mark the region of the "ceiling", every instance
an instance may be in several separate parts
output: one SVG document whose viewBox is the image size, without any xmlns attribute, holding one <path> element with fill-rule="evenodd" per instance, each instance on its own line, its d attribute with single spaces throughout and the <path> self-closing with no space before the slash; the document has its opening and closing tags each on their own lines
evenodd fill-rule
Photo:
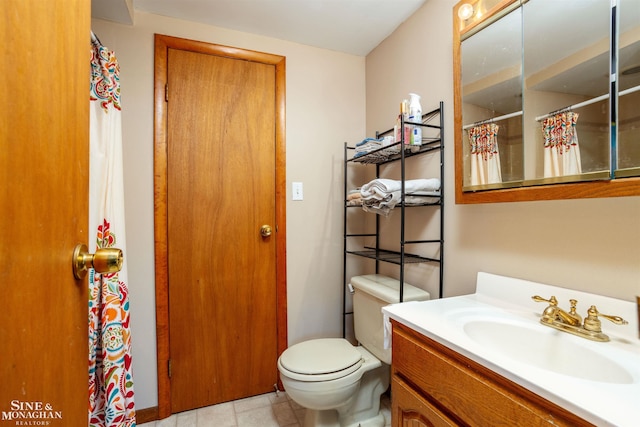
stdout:
<svg viewBox="0 0 640 427">
<path fill-rule="evenodd" d="M 389 35 L 427 0 L 92 0 L 92 17 L 134 25 L 133 10 L 161 15 L 294 42 L 307 45 L 356 55 L 365 56 Z"/>
</svg>

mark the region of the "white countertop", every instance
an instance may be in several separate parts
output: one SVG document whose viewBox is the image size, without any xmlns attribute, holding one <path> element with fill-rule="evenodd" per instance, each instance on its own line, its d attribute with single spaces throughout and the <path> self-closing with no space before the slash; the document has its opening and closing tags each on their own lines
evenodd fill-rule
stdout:
<svg viewBox="0 0 640 427">
<path fill-rule="evenodd" d="M 640 344 L 636 306 L 632 302 L 516 279 L 479 272 L 475 294 L 427 301 L 396 304 L 382 308 L 385 316 L 395 320 L 485 366 L 556 404 L 599 426 L 640 427 Z M 532 334 L 554 335 L 563 341 L 562 351 L 576 348 L 575 354 L 541 354 L 546 349 L 540 349 L 540 357 L 532 351 L 522 358 L 513 357 L 485 342 L 481 343 L 471 337 L 465 330 L 465 323 L 486 320 L 517 326 L 524 337 L 530 329 Z M 584 317 L 589 306 L 596 305 L 599 312 L 623 317 L 629 325 L 616 325 L 602 318 L 602 330 L 612 340 L 604 343 L 592 341 L 539 324 L 540 315 L 548 304 L 532 301 L 532 295 L 539 295 L 546 299 L 555 294 L 560 308 L 568 310 L 570 298 L 578 300 L 578 313 Z M 622 373 L 610 381 L 608 372 L 590 368 L 587 364 L 583 375 L 592 379 L 581 378 L 582 364 L 587 356 L 606 362 L 612 361 L 613 373 Z M 544 368 L 545 357 L 566 359 L 573 374 L 560 373 Z M 504 337 L 495 337 L 498 343 Z"/>
</svg>

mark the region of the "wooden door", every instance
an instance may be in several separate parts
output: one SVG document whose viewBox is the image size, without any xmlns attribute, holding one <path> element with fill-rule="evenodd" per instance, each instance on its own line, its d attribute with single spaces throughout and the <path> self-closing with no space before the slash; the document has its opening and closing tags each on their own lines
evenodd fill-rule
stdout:
<svg viewBox="0 0 640 427">
<path fill-rule="evenodd" d="M 2 308 L 0 312 L 0 426 L 31 425 L 37 422 L 52 426 L 86 426 L 88 417 L 87 282 L 74 280 L 71 265 L 72 252 L 77 243 L 87 243 L 88 211 L 89 112 L 90 6 L 89 0 L 3 0 L 0 4 L 0 88 L 0 243 Z M 34 413 L 42 418 L 33 419 Z"/>
<path fill-rule="evenodd" d="M 166 186 L 169 347 L 171 413 L 273 391 L 278 378 L 276 363 L 279 354 L 278 327 L 277 243 L 279 228 L 276 205 L 277 173 L 277 100 L 276 91 L 277 73 L 274 64 L 197 51 L 169 48 L 167 52 L 166 127 Z M 270 236 L 260 233 L 264 225 L 272 230 Z"/>
</svg>

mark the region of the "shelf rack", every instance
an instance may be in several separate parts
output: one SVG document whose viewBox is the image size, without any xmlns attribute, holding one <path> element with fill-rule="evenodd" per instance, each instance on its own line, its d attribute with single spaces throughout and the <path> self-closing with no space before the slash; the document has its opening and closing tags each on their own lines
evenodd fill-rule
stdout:
<svg viewBox="0 0 640 427">
<path fill-rule="evenodd" d="M 347 264 L 349 256 L 358 256 L 375 260 L 375 273 L 378 273 L 380 262 L 395 264 L 400 266 L 399 277 L 400 286 L 399 291 L 399 301 L 402 302 L 404 297 L 404 265 L 409 264 L 430 262 L 439 264 L 439 275 L 438 298 L 443 298 L 444 232 L 444 131 L 443 102 L 440 102 L 438 108 L 423 114 L 421 123 L 407 122 L 401 117 L 402 130 L 406 124 L 415 125 L 438 130 L 440 134 L 436 137 L 424 137 L 419 151 L 413 152 L 405 150 L 404 132 L 400 132 L 402 140 L 360 156 L 354 157 L 356 147 L 344 142 L 344 220 L 343 224 L 344 244 L 343 275 L 343 337 L 346 336 L 346 316 L 353 315 L 352 311 L 347 311 L 347 289 L 349 282 L 347 275 Z M 347 199 L 349 190 L 348 185 L 348 175 L 351 164 L 360 163 L 375 165 L 376 177 L 379 177 L 383 166 L 393 162 L 400 162 L 401 200 L 396 208 L 400 213 L 400 251 L 387 250 L 380 247 L 380 215 L 376 215 L 375 233 L 348 233 L 348 210 L 361 207 L 348 204 Z M 440 158 L 440 192 L 438 197 L 434 197 L 434 202 L 415 205 L 405 205 L 406 160 L 415 156 L 419 156 L 438 151 Z M 439 207 L 440 233 L 438 239 L 422 240 L 408 240 L 405 235 L 406 208 L 414 208 L 433 206 Z M 438 258 L 433 258 L 414 254 L 407 252 L 406 245 L 435 244 L 439 245 Z M 347 248 L 349 240 L 356 237 L 375 237 L 375 247 L 364 247 L 360 250 L 351 250 Z M 394 128 L 385 131 L 376 133 L 376 139 L 393 134 Z M 432 124 L 437 120 L 438 124 Z"/>
</svg>

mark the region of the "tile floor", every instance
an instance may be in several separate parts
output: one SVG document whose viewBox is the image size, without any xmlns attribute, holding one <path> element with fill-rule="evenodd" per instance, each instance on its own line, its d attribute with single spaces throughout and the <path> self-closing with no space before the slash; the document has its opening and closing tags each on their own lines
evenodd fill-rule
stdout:
<svg viewBox="0 0 640 427">
<path fill-rule="evenodd" d="M 285 392 L 267 394 L 220 404 L 172 415 L 171 417 L 162 420 L 138 425 L 140 427 L 301 427 L 303 422 L 305 410 L 287 397 Z M 385 418 L 387 427 L 391 425 L 390 399 L 386 394 L 382 396 L 381 405 Z"/>
</svg>

